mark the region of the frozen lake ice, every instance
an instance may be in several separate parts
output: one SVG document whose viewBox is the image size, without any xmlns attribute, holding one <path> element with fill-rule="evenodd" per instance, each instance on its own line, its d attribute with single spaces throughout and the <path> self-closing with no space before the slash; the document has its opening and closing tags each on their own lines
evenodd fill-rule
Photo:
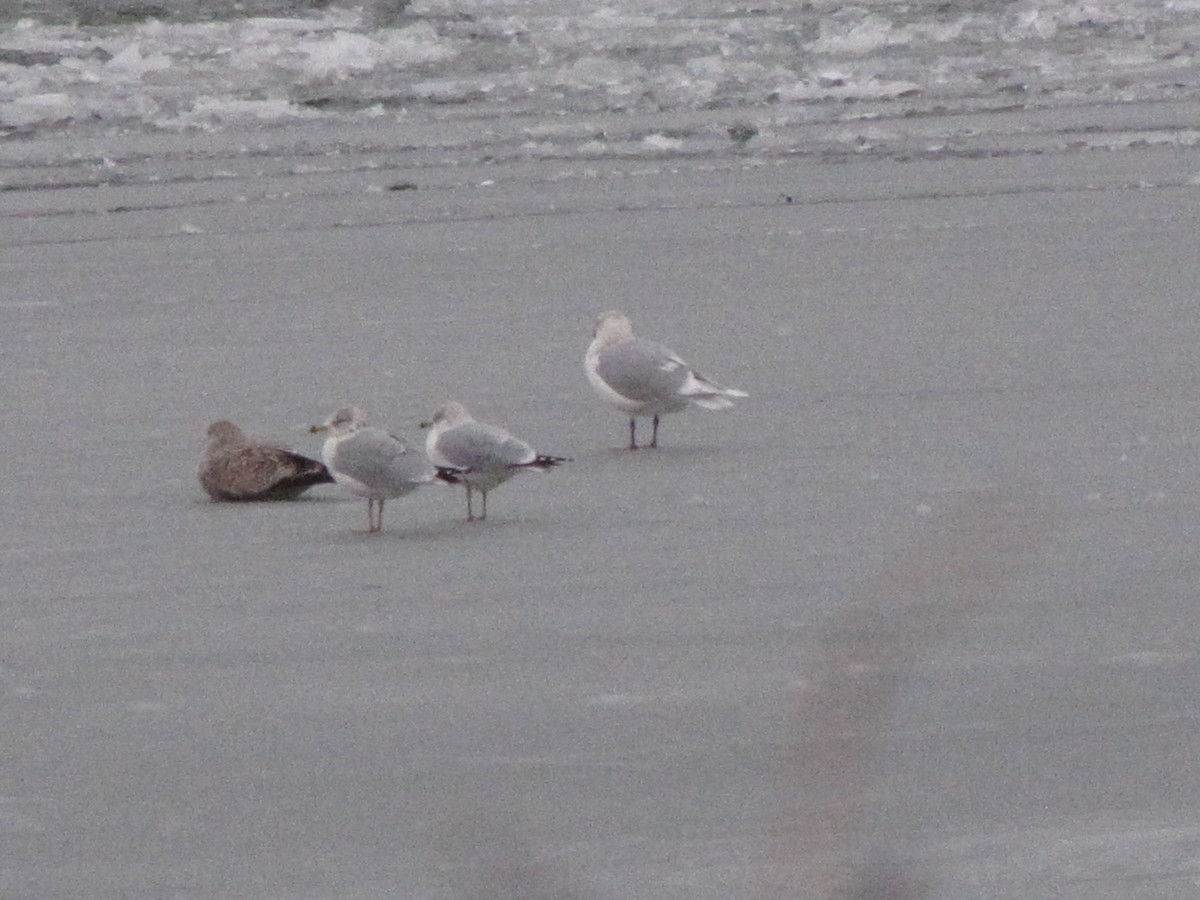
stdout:
<svg viewBox="0 0 1200 900">
<path fill-rule="evenodd" d="M 0 894 L 22 898 L 609 898 L 663 900 L 834 896 L 833 874 L 872 847 L 938 898 L 1190 899 L 1198 872 L 1195 569 L 1197 375 L 1195 99 L 1183 57 L 1197 9 L 1128 2 L 910 5 L 882 24 L 879 3 L 849 14 L 811 3 L 790 57 L 769 41 L 791 10 L 622 6 L 603 7 L 582 24 L 546 5 L 469 4 L 470 18 L 416 3 L 396 27 L 373 27 L 345 7 L 296 16 L 70 25 L 30 18 L 3 31 L 6 138 L 0 142 L 0 374 L 8 396 L 0 676 L 6 744 L 0 759 Z M 324 486 L 294 504 L 210 504 L 193 474 L 208 422 L 222 418 L 313 455 L 307 427 L 348 402 L 407 438 L 448 397 L 573 463 L 508 486 L 486 523 L 464 523 L 459 491 L 430 489 L 390 503 L 383 535 L 362 535 L 361 502 Z M 625 452 L 626 423 L 594 398 L 582 368 L 595 314 L 616 306 L 698 368 L 751 393 L 732 410 L 669 417 L 657 451 Z M 359 102 L 387 85 L 411 85 L 408 63 L 431 82 L 471 86 L 503 73 L 496 90 Z M 972 69 L 936 97 L 929 62 L 946 49 Z M 792 76 L 829 96 L 763 95 L 765 71 Z M 724 100 L 665 89 L 681 73 L 710 73 Z M 919 91 L 836 98 L 904 71 Z M 246 97 L 231 58 L 257 47 Z M 336 68 L 313 76 L 317 48 Z"/>
</svg>

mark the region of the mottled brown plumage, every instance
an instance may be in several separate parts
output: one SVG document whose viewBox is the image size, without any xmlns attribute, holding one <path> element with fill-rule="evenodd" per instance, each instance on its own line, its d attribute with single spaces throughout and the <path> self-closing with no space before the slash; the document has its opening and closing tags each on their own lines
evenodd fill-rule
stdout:
<svg viewBox="0 0 1200 900">
<path fill-rule="evenodd" d="M 239 427 L 228 421 L 218 421 L 208 427 L 208 442 L 198 467 L 198 477 L 201 485 L 211 498 L 218 501 L 265 501 L 294 499 L 314 485 L 332 482 L 333 478 L 323 464 L 281 447 L 248 439 Z"/>
</svg>

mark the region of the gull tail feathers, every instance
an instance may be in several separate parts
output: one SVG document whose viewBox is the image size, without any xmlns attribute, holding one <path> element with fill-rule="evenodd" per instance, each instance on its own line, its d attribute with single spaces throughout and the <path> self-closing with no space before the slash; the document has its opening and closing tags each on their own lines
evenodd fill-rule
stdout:
<svg viewBox="0 0 1200 900">
<path fill-rule="evenodd" d="M 554 467 L 564 462 L 571 462 L 572 458 L 547 455 L 538 455 L 536 458 L 526 463 L 517 464 L 509 467 L 511 468 L 528 469 L 536 471 L 544 471 Z"/>
<path fill-rule="evenodd" d="M 457 485 L 462 483 L 462 476 L 468 470 L 447 466 L 436 466 L 436 473 L 433 480 L 444 482 L 444 483 Z"/>
<path fill-rule="evenodd" d="M 296 465 L 296 471 L 286 480 L 289 484 L 297 486 L 313 486 L 326 483 L 333 483 L 335 480 L 325 465 L 318 461 L 296 454 L 288 454 L 288 458 Z"/>
<path fill-rule="evenodd" d="M 723 409 L 732 406 L 734 398 L 743 398 L 749 396 L 747 392 L 731 388 L 727 388 L 700 375 L 693 372 L 680 390 L 682 394 L 688 396 L 692 403 L 705 409 Z"/>
</svg>

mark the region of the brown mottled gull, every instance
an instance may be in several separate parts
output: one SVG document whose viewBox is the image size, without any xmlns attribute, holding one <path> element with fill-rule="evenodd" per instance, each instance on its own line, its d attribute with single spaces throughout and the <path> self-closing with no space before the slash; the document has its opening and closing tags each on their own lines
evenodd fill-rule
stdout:
<svg viewBox="0 0 1200 900">
<path fill-rule="evenodd" d="M 214 501 L 262 501 L 294 499 L 314 485 L 332 482 L 333 478 L 322 463 L 278 446 L 249 439 L 240 428 L 231 422 L 224 420 L 212 423 L 207 430 L 208 440 L 197 471 L 200 484 Z"/>
</svg>

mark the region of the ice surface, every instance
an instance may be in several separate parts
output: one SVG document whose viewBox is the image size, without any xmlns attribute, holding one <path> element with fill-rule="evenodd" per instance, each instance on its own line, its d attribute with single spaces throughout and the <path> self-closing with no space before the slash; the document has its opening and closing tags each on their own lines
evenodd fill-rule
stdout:
<svg viewBox="0 0 1200 900">
<path fill-rule="evenodd" d="M 421 2 L 386 28 L 347 7 L 310 12 L 263 0 L 239 16 L 108 19 L 81 27 L 34 16 L 0 33 L 0 272 L 0 379 L 7 390 L 0 646 L 0 894 L 32 900 L 569 897 L 672 900 L 833 896 L 829 876 L 856 862 L 925 884 L 929 900 L 1181 900 L 1195 896 L 1200 788 L 1193 759 L 1200 646 L 1195 627 L 1197 254 L 1196 4 L 1147 2 L 723 3 Z M 304 427 L 334 407 L 357 402 L 403 435 L 447 395 L 575 462 L 512 493 L 482 531 L 462 522 L 459 492 L 429 490 L 400 504 L 377 541 L 350 532 L 362 511 L 330 488 L 294 504 L 225 508 L 205 501 L 193 474 L 206 423 L 227 416 L 312 454 Z M 621 421 L 595 403 L 582 369 L 594 316 L 612 306 L 752 396 L 719 416 L 679 417 L 658 452 L 625 452 Z"/>
<path fill-rule="evenodd" d="M 0 26 L 0 129 L 14 136 L 72 127 L 101 133 L 138 126 L 159 129 L 245 127 L 244 103 L 259 103 L 259 124 L 287 124 L 303 109 L 340 122 L 378 113 L 436 119 L 452 104 L 456 117 L 470 116 L 483 143 L 491 120 L 522 114 L 541 117 L 621 112 L 685 114 L 695 131 L 713 110 L 750 109 L 759 124 L 786 128 L 789 153 L 812 148 L 795 127 L 816 122 L 847 122 L 871 115 L 901 121 L 936 113 L 969 114 L 999 108 L 1054 109 L 1194 99 L 1198 84 L 1188 48 L 1200 37 L 1200 9 L 1138 0 L 1069 3 L 1041 0 L 1012 4 L 958 3 L 770 4 L 750 9 L 713 1 L 676 5 L 644 0 L 610 4 L 428 1 L 411 5 L 401 16 L 382 16 L 370 6 L 297 8 L 294 15 L 254 15 L 254 4 L 235 17 L 215 6 L 216 20 L 142 18 L 76 27 L 49 18 L 24 18 Z M 590 154 L 594 145 L 582 141 L 561 151 Z M 757 141 L 748 150 L 777 153 L 780 147 Z M 57 98 L 54 103 L 30 104 L 31 94 Z M 278 13 L 283 3 L 256 7 Z M 1007 150 L 1002 133 L 993 151 Z"/>
<path fill-rule="evenodd" d="M 212 181 L 109 185 L 102 209 L 88 207 L 95 187 L 29 192 L 0 219 L 0 263 L 7 275 L 1 367 L 13 418 L 0 485 L 7 500 L 1 682 L 5 719 L 2 893 L 22 897 L 358 897 L 578 896 L 660 900 L 827 894 L 823 875 L 878 842 L 938 898 L 1185 898 L 1194 890 L 1199 786 L 1186 747 L 1195 741 L 1194 544 L 1196 441 L 1193 148 L 1079 156 L 743 167 L 610 165 L 573 176 L 546 162 L 462 170 L 440 187 L 370 192 L 387 170 L 290 175 L 291 159 L 256 156 L 257 172 Z M 481 531 L 462 522 L 457 491 L 410 497 L 378 541 L 349 533 L 356 509 L 325 488 L 307 502 L 231 509 L 203 501 L 192 472 L 204 424 L 218 415 L 249 421 L 308 452 L 302 426 L 341 402 L 361 402 L 402 432 L 452 394 L 576 460 L 553 479 L 529 479 Z M 581 368 L 594 314 L 619 300 L 653 331 L 753 393 L 724 415 L 674 421 L 669 447 L 623 452 L 620 422 L 595 405 Z M 816 740 L 841 708 L 862 740 L 853 755 Z M 954 512 L 1011 487 L 972 539 Z M 883 663 L 886 688 L 857 694 L 855 675 Z M 1001 554 L 999 537 L 1029 528 L 1034 546 Z M 875 650 L 837 681 L 841 648 Z M 190 147 L 194 156 L 219 152 L 219 132 Z M 169 175 L 169 143 L 146 166 Z M 831 685 L 859 700 L 820 705 Z M 945 590 L 947 559 L 967 566 Z"/>
</svg>

